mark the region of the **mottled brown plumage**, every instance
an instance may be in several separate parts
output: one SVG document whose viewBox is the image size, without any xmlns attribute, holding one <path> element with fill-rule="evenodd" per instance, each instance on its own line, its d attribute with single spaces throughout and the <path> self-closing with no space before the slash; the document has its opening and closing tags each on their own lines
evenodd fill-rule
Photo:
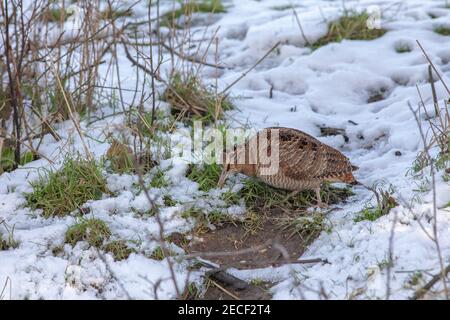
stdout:
<svg viewBox="0 0 450 320">
<path fill-rule="evenodd" d="M 353 184 L 357 183 L 352 173 L 356 167 L 352 166 L 348 158 L 339 151 L 323 143 L 311 136 L 301 131 L 292 128 L 274 127 L 264 129 L 259 132 L 245 144 L 236 148 L 233 152 L 227 154 L 225 158 L 224 170 L 218 184 L 222 186 L 230 172 L 239 172 L 249 176 L 255 176 L 273 187 L 296 192 L 307 189 L 315 189 L 318 199 L 318 204 L 322 205 L 320 197 L 320 185 L 325 182 L 343 182 Z M 259 153 L 261 148 L 270 157 L 278 148 L 279 153 L 278 170 L 272 174 L 267 174 L 263 172 L 269 165 L 263 161 L 265 157 L 255 156 L 265 153 Z M 265 138 L 267 142 L 267 149 L 263 144 Z M 245 162 L 238 160 L 245 158 Z M 256 150 L 251 146 L 257 146 Z"/>
</svg>

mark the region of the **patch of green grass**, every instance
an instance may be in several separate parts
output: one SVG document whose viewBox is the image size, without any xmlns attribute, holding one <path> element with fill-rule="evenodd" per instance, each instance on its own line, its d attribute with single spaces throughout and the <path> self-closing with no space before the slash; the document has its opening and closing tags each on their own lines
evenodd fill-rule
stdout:
<svg viewBox="0 0 450 320">
<path fill-rule="evenodd" d="M 49 8 L 43 12 L 41 17 L 43 21 L 48 22 L 57 23 L 61 22 L 65 22 L 68 18 L 74 14 L 74 12 L 70 11 L 64 10 L 61 8 Z"/>
<path fill-rule="evenodd" d="M 423 280 L 423 276 L 422 272 L 418 271 L 417 271 L 413 273 L 407 281 L 407 283 L 411 286 L 418 286 Z"/>
<path fill-rule="evenodd" d="M 427 158 L 423 152 L 419 153 L 415 160 L 413 162 L 411 168 L 409 168 L 406 174 L 415 177 L 417 177 L 422 170 L 429 165 L 429 162 Z"/>
<path fill-rule="evenodd" d="M 151 138 L 146 141 L 144 139 L 145 146 L 149 151 L 147 152 L 151 165 L 154 166 L 164 160 L 168 159 L 172 157 L 171 152 L 171 142 L 169 133 L 169 130 L 164 133 L 162 131 L 158 131 L 163 134 L 154 134 Z M 155 150 L 151 153 L 150 155 L 150 150 Z M 164 130 L 158 126 L 158 129 Z M 152 149 L 155 148 L 156 150 Z"/>
<path fill-rule="evenodd" d="M 255 278 L 251 280 L 250 281 L 249 283 L 254 286 L 264 286 L 265 282 L 265 281 L 259 278 Z"/>
<path fill-rule="evenodd" d="M 7 240 L 0 239 L 0 251 L 8 250 L 16 248 L 18 245 L 18 243 L 14 242 L 9 242 L 11 241 Z"/>
<path fill-rule="evenodd" d="M 427 176 L 423 176 L 423 178 L 413 182 L 415 186 L 416 187 L 412 190 L 420 193 L 424 193 L 430 190 L 431 186 L 431 182 L 429 178 Z"/>
<path fill-rule="evenodd" d="M 169 186 L 169 185 L 165 177 L 165 174 L 163 170 L 157 169 L 157 170 L 150 183 L 150 187 L 155 188 L 164 188 Z"/>
<path fill-rule="evenodd" d="M 0 232 L 0 251 L 14 249 L 18 247 L 20 245 L 19 244 L 14 238 L 14 227 L 10 230 L 6 224 L 5 222 L 4 225 L 8 233 L 8 235 L 5 240 L 2 234 Z"/>
<path fill-rule="evenodd" d="M 300 192 L 293 196 L 288 198 L 291 193 L 292 192 L 273 188 L 258 179 L 250 178 L 243 181 L 244 187 L 240 190 L 238 194 L 240 198 L 243 198 L 248 208 L 261 206 L 261 204 L 267 207 L 281 206 L 286 207 L 305 208 L 316 202 L 315 192 L 311 190 L 307 190 Z M 353 194 L 353 193 L 349 187 L 343 189 L 333 187 L 328 184 L 324 184 L 321 188 L 321 197 L 324 203 L 333 204 L 341 202 Z"/>
<path fill-rule="evenodd" d="M 249 210 L 246 214 L 242 223 L 242 225 L 245 231 L 245 235 L 249 234 L 252 235 L 256 235 L 260 231 L 263 229 L 263 225 L 267 218 L 264 214 L 263 212 L 257 212 L 253 210 Z"/>
<path fill-rule="evenodd" d="M 283 191 L 272 188 L 266 184 L 259 180 L 254 178 L 248 178 L 243 181 L 244 186 L 238 193 L 239 198 L 243 198 L 245 202 L 248 207 L 252 207 L 259 200 L 264 200 L 270 206 L 281 201 L 283 196 Z"/>
<path fill-rule="evenodd" d="M 217 94 L 212 89 L 205 86 L 196 76 L 192 75 L 183 76 L 181 73 L 175 72 L 171 77 L 168 88 L 164 92 L 162 99 L 168 102 L 172 108 L 172 113 L 176 117 L 183 120 L 195 120 L 202 121 L 206 123 L 212 123 L 219 119 L 223 119 L 223 112 L 234 108 L 228 97 L 223 95 Z"/>
<path fill-rule="evenodd" d="M 93 218 L 88 219 L 83 219 L 79 222 L 72 226 L 67 229 L 65 236 L 65 242 L 73 246 L 80 241 L 85 241 L 91 246 L 97 247 L 97 248 L 101 247 L 105 240 L 106 240 L 110 237 L 111 233 L 106 223 L 101 220 Z"/>
<path fill-rule="evenodd" d="M 383 270 L 387 268 L 392 268 L 393 266 L 393 262 L 387 259 L 386 259 L 382 260 L 383 261 L 377 263 L 378 266 L 380 270 Z"/>
<path fill-rule="evenodd" d="M 297 235 L 306 243 L 315 238 L 325 229 L 325 225 L 324 218 L 322 214 L 317 213 L 311 214 L 309 213 L 305 215 L 287 216 L 275 219 L 276 225 L 280 230 L 284 232 L 288 232 L 290 237 Z"/>
<path fill-rule="evenodd" d="M 116 240 L 108 243 L 103 246 L 102 249 L 107 252 L 111 253 L 113 256 L 115 261 L 119 261 L 127 259 L 130 255 L 131 254 L 137 252 L 132 248 L 128 247 L 125 241 L 123 240 Z"/>
<path fill-rule="evenodd" d="M 8 148 L 3 148 L 3 149 L 0 155 L 0 174 L 4 172 L 8 172 L 14 170 L 16 166 L 15 160 L 14 149 L 10 147 L 6 147 Z M 35 160 L 35 158 L 32 152 L 28 151 L 23 154 L 22 154 L 19 165 L 24 165 L 34 160 Z"/>
<path fill-rule="evenodd" d="M 396 200 L 392 196 L 395 190 L 392 185 L 386 190 L 381 189 L 383 188 L 377 188 L 377 186 L 374 186 L 371 191 L 374 192 L 377 202 L 377 206 L 366 206 L 362 211 L 358 212 L 356 218 L 353 220 L 356 222 L 364 221 L 365 220 L 374 221 L 382 216 L 387 215 L 390 211 L 392 209 L 398 205 Z"/>
<path fill-rule="evenodd" d="M 446 170 L 450 165 L 450 136 L 447 142 L 448 146 L 446 152 L 442 152 L 442 151 L 438 154 L 435 160 L 435 165 L 437 170 Z"/>
<path fill-rule="evenodd" d="M 32 152 L 28 151 L 21 156 L 21 158 L 20 165 L 24 165 L 35 160 L 35 157 Z"/>
<path fill-rule="evenodd" d="M 111 169 L 115 172 L 120 174 L 133 172 L 135 169 L 134 160 L 134 156 L 132 151 L 130 147 L 120 142 L 113 138 L 110 148 L 107 150 L 106 157 L 110 162 Z"/>
<path fill-rule="evenodd" d="M 140 114 L 138 112 L 137 117 L 142 123 L 139 133 L 146 137 L 148 137 L 152 139 L 156 139 L 154 127 L 155 128 L 162 132 L 170 132 L 175 120 L 172 114 L 168 114 L 164 110 L 158 109 L 155 112 L 154 118 L 151 111 Z M 152 117 L 153 119 L 153 128 L 152 125 Z"/>
<path fill-rule="evenodd" d="M 189 283 L 182 295 L 182 300 L 196 300 L 200 298 L 200 291 L 195 283 Z"/>
<path fill-rule="evenodd" d="M 405 43 L 400 43 L 395 46 L 395 51 L 400 54 L 403 53 L 407 53 L 412 51 L 412 49 L 409 44 Z"/>
<path fill-rule="evenodd" d="M 353 220 L 356 222 L 365 221 L 363 220 L 374 221 L 376 220 L 385 214 L 382 211 L 379 207 L 368 207 L 366 208 L 365 208 L 359 212 L 358 211 L 356 218 Z"/>
<path fill-rule="evenodd" d="M 150 216 L 151 216 L 151 217 L 156 215 L 158 211 L 158 207 L 156 206 L 154 207 L 153 207 L 149 210 L 145 212 L 145 215 Z"/>
<path fill-rule="evenodd" d="M 58 245 L 52 248 L 52 252 L 53 256 L 60 256 L 64 251 L 64 245 Z"/>
<path fill-rule="evenodd" d="M 372 103 L 380 101 L 384 99 L 385 99 L 386 92 L 389 90 L 386 88 L 380 87 L 382 88 L 374 89 L 369 89 L 367 103 Z"/>
<path fill-rule="evenodd" d="M 228 215 L 216 210 L 208 213 L 206 213 L 196 207 L 192 207 L 184 211 L 181 215 L 182 218 L 187 219 L 194 219 L 196 224 L 196 228 L 195 233 L 200 234 L 207 232 L 210 228 L 208 227 L 211 225 L 218 226 L 227 223 L 232 223 L 234 222 L 233 218 Z"/>
<path fill-rule="evenodd" d="M 169 196 L 168 195 L 164 195 L 163 197 L 164 205 L 167 206 L 172 207 L 177 205 L 177 202 L 174 200 Z"/>
<path fill-rule="evenodd" d="M 182 212 L 181 215 L 182 218 L 187 219 L 191 218 L 196 219 L 202 215 L 203 215 L 203 212 L 197 208 L 196 207 L 192 207 Z"/>
<path fill-rule="evenodd" d="M 279 11 L 283 11 L 288 10 L 293 8 L 293 5 L 289 4 L 285 4 L 287 5 L 278 5 L 270 7 L 271 10 Z"/>
<path fill-rule="evenodd" d="M 437 146 L 439 151 L 438 154 L 430 159 L 425 151 L 420 151 L 417 156 L 414 160 L 411 167 L 407 171 L 406 175 L 412 176 L 415 179 L 419 179 L 424 180 L 422 184 L 428 184 L 428 171 L 424 169 L 434 164 L 435 170 L 442 174 L 442 176 L 445 182 L 450 181 L 450 135 L 445 128 L 443 130 L 439 129 L 440 133 L 439 131 L 434 137 L 434 142 L 427 148 L 433 148 Z"/>
<path fill-rule="evenodd" d="M 186 235 L 181 233 L 176 232 L 169 235 L 165 238 L 165 241 L 168 243 L 172 243 L 182 248 L 187 248 L 188 244 L 189 246 L 190 241 Z"/>
<path fill-rule="evenodd" d="M 214 163 L 212 164 L 204 164 L 200 166 L 196 165 L 190 165 L 187 177 L 192 180 L 199 184 L 199 189 L 205 192 L 207 192 L 212 189 L 217 187 L 217 184 L 221 174 L 222 168 L 218 164 Z"/>
<path fill-rule="evenodd" d="M 240 199 L 239 194 L 230 190 L 225 192 L 221 195 L 221 199 L 228 205 L 239 205 L 240 203 Z"/>
<path fill-rule="evenodd" d="M 434 28 L 434 32 L 436 32 L 438 34 L 445 36 L 450 36 L 450 27 L 445 26 L 441 25 L 442 26 L 437 26 Z"/>
<path fill-rule="evenodd" d="M 333 42 L 340 42 L 345 39 L 352 40 L 372 40 L 383 36 L 387 31 L 383 29 L 369 29 L 367 26 L 367 22 L 369 18 L 369 14 L 366 12 L 359 13 L 355 12 L 348 12 L 338 20 L 329 23 L 327 34 L 314 43 L 312 47 L 315 49 Z"/>
<path fill-rule="evenodd" d="M 111 169 L 113 172 L 121 174 L 126 173 L 133 173 L 140 172 L 145 173 L 152 169 L 158 162 L 152 159 L 152 155 L 150 151 L 150 144 L 156 143 L 155 139 L 148 142 L 148 144 L 144 141 L 145 145 L 143 148 L 142 152 L 134 153 L 131 147 L 119 141 L 113 137 L 110 148 L 107 151 L 105 158 L 109 161 L 109 165 L 106 169 Z M 137 132 L 141 132 L 139 129 Z"/>
<path fill-rule="evenodd" d="M 445 172 L 443 175 L 443 181 L 446 182 L 450 182 L 450 174 Z"/>
<path fill-rule="evenodd" d="M 25 195 L 28 205 L 33 209 L 43 209 L 43 216 L 47 218 L 55 216 L 64 216 L 79 208 L 89 200 L 97 200 L 101 198 L 103 193 L 108 193 L 105 179 L 101 174 L 99 165 L 94 160 L 76 160 L 68 157 L 64 163 L 61 170 L 55 172 L 47 170 L 45 175 L 40 177 L 37 181 L 31 183 L 33 191 Z"/>
<path fill-rule="evenodd" d="M 179 0 L 180 8 L 172 11 L 168 12 L 161 17 L 160 25 L 166 27 L 179 28 L 184 27 L 177 23 L 180 17 L 184 15 L 189 16 L 195 13 L 225 13 L 226 11 L 224 6 L 221 0 L 191 0 L 189 1 Z"/>
<path fill-rule="evenodd" d="M 232 222 L 233 220 L 230 216 L 221 212 L 217 210 L 216 210 L 207 214 L 206 217 L 207 221 L 211 224 L 215 225 L 219 225 L 225 223 Z"/>
<path fill-rule="evenodd" d="M 150 257 L 152 259 L 160 261 L 165 259 L 165 258 L 169 256 L 172 257 L 176 255 L 176 253 L 168 249 L 167 248 L 165 253 L 163 249 L 159 246 L 155 249 L 154 249 Z"/>
</svg>

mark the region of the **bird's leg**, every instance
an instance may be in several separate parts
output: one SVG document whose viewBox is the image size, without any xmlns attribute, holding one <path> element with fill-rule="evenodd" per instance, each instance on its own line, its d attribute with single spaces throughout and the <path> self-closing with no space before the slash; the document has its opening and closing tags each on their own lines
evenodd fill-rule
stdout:
<svg viewBox="0 0 450 320">
<path fill-rule="evenodd" d="M 288 201 L 291 198 L 298 194 L 300 190 L 296 190 L 290 193 L 284 198 L 282 202 L 283 202 L 283 203 Z"/>
<path fill-rule="evenodd" d="M 316 194 L 317 206 L 320 208 L 325 208 L 328 206 L 322 202 L 320 191 L 320 187 L 314 189 Z"/>
</svg>

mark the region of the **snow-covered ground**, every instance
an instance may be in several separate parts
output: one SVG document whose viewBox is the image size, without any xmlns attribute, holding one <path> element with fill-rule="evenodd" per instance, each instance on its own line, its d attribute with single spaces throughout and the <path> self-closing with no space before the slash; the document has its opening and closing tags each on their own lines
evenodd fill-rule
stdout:
<svg viewBox="0 0 450 320">
<path fill-rule="evenodd" d="M 450 84 L 450 37 L 436 34 L 432 29 L 440 24 L 449 27 L 450 9 L 444 7 L 445 1 L 410 0 L 406 1 L 344 1 L 347 8 L 363 9 L 375 5 L 383 14 L 382 27 L 389 31 L 380 38 L 370 41 L 345 41 L 326 45 L 314 51 L 306 47 L 292 9 L 280 10 L 274 8 L 293 3 L 308 39 L 311 43 L 327 33 L 327 24 L 324 19 L 332 20 L 343 13 L 342 1 L 317 1 L 237 0 L 224 3 L 228 9 L 205 33 L 212 33 L 219 27 L 218 61 L 227 69 L 217 71 L 204 66 L 202 75 L 213 83 L 217 74 L 219 87 L 224 88 L 242 74 L 280 40 L 279 47 L 230 90 L 238 109 L 227 114 L 229 122 L 236 127 L 245 124 L 258 128 L 277 125 L 299 129 L 342 151 L 360 168 L 354 175 L 367 186 L 381 180 L 395 188 L 400 205 L 375 221 L 354 221 L 357 212 L 373 200 L 367 190 L 355 186 L 355 195 L 348 204 L 339 205 L 328 216 L 332 225 L 331 232 L 322 232 L 301 258 L 327 258 L 330 264 L 294 265 L 253 270 L 229 270 L 242 279 L 259 279 L 278 283 L 270 290 L 275 299 L 321 298 L 320 289 L 331 299 L 385 299 L 388 282 L 392 298 L 405 299 L 440 270 L 435 243 L 428 238 L 425 231 L 432 234 L 432 204 L 430 191 L 417 192 L 419 182 L 406 174 L 423 147 L 415 119 L 407 104 L 417 107 L 419 100 L 416 83 L 426 104 L 432 105 L 427 62 L 416 43 L 419 39 L 447 83 Z M 136 186 L 137 176 L 106 173 L 109 189 L 117 194 L 87 204 L 91 210 L 89 214 L 106 222 L 114 238 L 132 240 L 139 252 L 120 262 L 114 262 L 112 257 L 79 242 L 75 247 L 65 244 L 62 253 L 55 256 L 51 249 L 64 244 L 64 231 L 77 220 L 71 216 L 47 219 L 26 207 L 23 193 L 31 191 L 29 182 L 39 177 L 39 167 L 49 167 L 48 160 L 42 159 L 0 176 L 0 217 L 10 228 L 14 227 L 14 237 L 19 243 L 18 248 L 0 252 L 0 291 L 6 283 L 3 299 L 79 299 L 174 298 L 175 292 L 166 261 L 152 260 L 149 256 L 158 243 L 153 240 L 159 228 L 155 218 L 138 214 L 150 209 L 150 204 Z M 180 204 L 163 208 L 161 214 L 166 223 L 165 233 L 188 231 L 193 225 L 180 215 L 187 202 L 211 209 L 222 206 L 217 194 L 207 195 L 198 190 L 198 185 L 185 177 L 187 165 L 171 158 L 160 165 L 170 183 L 166 189 L 151 189 L 151 194 L 162 204 L 161 194 L 168 193 Z M 450 209 L 450 185 L 437 174 L 438 233 L 442 256 L 446 265 L 450 262 Z M 40 149 L 45 156 L 60 164 L 65 152 L 83 151 L 82 143 L 70 121 L 56 128 L 63 139 L 60 143 L 47 134 Z M 104 155 L 109 146 L 105 141 L 105 132 L 119 133 L 124 124 L 125 117 L 120 115 L 97 121 L 90 126 L 81 122 L 90 151 L 98 158 Z M 134 89 L 135 70 L 123 56 L 121 80 L 123 89 Z M 344 128 L 349 140 L 345 142 L 343 136 L 320 137 L 320 126 Z M 181 288 L 188 273 L 186 261 L 177 261 L 174 266 Z M 441 100 L 449 98 L 443 86 L 436 82 L 437 96 Z M 384 100 L 368 103 L 369 96 L 384 91 Z M 389 281 L 387 263 L 391 244 L 393 261 Z M 193 37 L 201 38 L 206 30 L 201 26 L 194 28 Z M 407 45 L 412 52 L 398 53 L 395 48 Z M 419 273 L 423 275 L 418 284 L 411 284 L 411 278 Z M 215 61 L 216 51 L 210 50 L 205 60 Z M 200 272 L 190 274 L 192 281 L 200 281 Z M 238 215 L 243 209 L 238 206 L 227 210 Z M 412 210 L 407 207 L 416 198 L 423 200 L 414 202 Z M 1 234 L 6 234 L 5 225 L 0 225 Z M 273 86 L 273 98 L 268 96 Z"/>
</svg>

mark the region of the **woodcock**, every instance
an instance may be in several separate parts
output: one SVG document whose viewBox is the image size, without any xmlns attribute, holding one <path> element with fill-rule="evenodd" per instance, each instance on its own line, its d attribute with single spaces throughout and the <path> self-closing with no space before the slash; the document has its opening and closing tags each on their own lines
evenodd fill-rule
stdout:
<svg viewBox="0 0 450 320">
<path fill-rule="evenodd" d="M 303 190 L 315 190 L 319 207 L 323 206 L 320 195 L 320 187 L 325 182 L 342 182 L 352 184 L 358 184 L 351 171 L 358 169 L 350 163 L 349 159 L 339 151 L 323 143 L 311 136 L 299 130 L 281 127 L 264 128 L 242 146 L 237 146 L 234 151 L 225 155 L 223 171 L 219 180 L 218 185 L 222 187 L 228 176 L 235 171 L 248 176 L 256 177 L 273 187 L 293 191 L 291 196 Z M 273 152 L 278 151 L 278 170 L 270 174 L 267 174 L 268 161 L 261 161 L 259 150 L 261 147 L 266 148 L 265 152 L 271 157 Z M 254 149 L 252 142 L 256 143 L 258 149 Z M 267 141 L 266 146 L 263 138 Z M 245 161 L 240 160 L 236 159 L 245 159 Z"/>
</svg>

